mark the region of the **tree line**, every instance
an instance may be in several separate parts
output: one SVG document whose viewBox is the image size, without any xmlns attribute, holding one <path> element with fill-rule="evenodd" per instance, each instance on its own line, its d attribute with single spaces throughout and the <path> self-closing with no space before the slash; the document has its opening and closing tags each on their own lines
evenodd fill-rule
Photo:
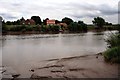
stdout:
<svg viewBox="0 0 120 80">
<path fill-rule="evenodd" d="M 71 18 L 65 17 L 60 21 L 59 20 L 55 20 L 55 24 L 60 23 L 65 23 L 67 24 L 67 28 L 63 27 L 64 26 L 54 25 L 47 25 L 46 21 L 50 19 L 48 18 L 47 18 L 42 21 L 40 17 L 38 16 L 32 16 L 31 19 L 35 21 L 35 25 L 25 25 L 20 23 L 25 20 L 22 16 L 22 18 L 17 20 L 18 21 L 9 21 L 5 22 L 4 20 L 2 21 L 3 29 L 2 27 L 3 32 L 12 31 L 32 31 L 47 32 L 59 32 L 60 28 L 64 31 L 73 32 L 82 32 L 82 31 L 86 32 L 88 29 L 87 24 L 80 20 L 77 22 L 73 21 Z M 112 23 L 106 22 L 105 19 L 104 19 L 101 17 L 96 17 L 92 22 L 95 26 L 95 28 L 100 29 L 102 29 L 104 25 L 112 25 Z"/>
</svg>

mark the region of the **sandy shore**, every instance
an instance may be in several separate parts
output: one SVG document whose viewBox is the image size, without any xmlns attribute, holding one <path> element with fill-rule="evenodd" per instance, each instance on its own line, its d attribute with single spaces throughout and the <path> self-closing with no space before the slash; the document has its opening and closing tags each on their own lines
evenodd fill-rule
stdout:
<svg viewBox="0 0 120 80">
<path fill-rule="evenodd" d="M 37 79 L 35 78 L 39 79 L 54 78 L 118 78 L 118 66 L 120 66 L 120 64 L 110 63 L 108 63 L 104 61 L 104 56 L 103 58 L 102 54 L 96 54 L 92 55 L 78 56 L 65 58 L 55 59 L 45 60 L 31 64 L 32 66 L 32 68 L 26 71 L 29 71 L 26 73 L 30 74 L 30 79 Z M 14 71 L 14 74 L 10 74 L 6 73 L 8 72 L 3 65 L 3 71 L 1 71 L 1 74 L 5 76 L 5 77 L 12 78 L 16 77 L 17 78 L 21 78 L 21 74 L 22 75 L 24 74 L 15 73 Z M 8 73 L 11 73 L 15 70 L 9 70 L 10 72 Z"/>
<path fill-rule="evenodd" d="M 103 56 L 100 54 L 97 54 L 95 55 L 78 56 L 72 57 L 67 58 L 55 59 L 48 60 L 39 62 L 39 64 L 29 71 L 33 72 L 32 73 L 31 78 L 118 78 L 118 68 L 119 64 L 114 64 L 105 62 Z"/>
</svg>

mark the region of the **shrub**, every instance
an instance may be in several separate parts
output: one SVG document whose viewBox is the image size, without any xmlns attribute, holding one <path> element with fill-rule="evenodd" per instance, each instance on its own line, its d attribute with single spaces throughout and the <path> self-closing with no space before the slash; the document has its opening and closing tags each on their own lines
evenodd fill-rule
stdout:
<svg viewBox="0 0 120 80">
<path fill-rule="evenodd" d="M 33 31 L 33 27 L 30 26 L 26 26 L 26 31 Z"/>
<path fill-rule="evenodd" d="M 120 34 L 111 34 L 113 35 L 109 36 L 110 37 L 106 40 L 109 46 L 108 47 L 109 49 L 103 53 L 105 60 L 107 61 L 120 63 Z"/>
<path fill-rule="evenodd" d="M 86 25 L 83 21 L 79 21 L 77 22 L 73 22 L 68 25 L 68 30 L 71 32 L 78 32 L 85 31 L 86 33 L 87 29 L 87 23 Z"/>
<path fill-rule="evenodd" d="M 86 24 L 82 24 L 82 29 L 83 31 L 87 31 L 87 25 Z"/>
<path fill-rule="evenodd" d="M 4 24 L 2 24 L 2 32 L 6 32 L 8 29 L 8 27 Z"/>
<path fill-rule="evenodd" d="M 38 26 L 31 26 L 33 31 L 39 31 Z"/>
<path fill-rule="evenodd" d="M 44 32 L 48 31 L 46 30 L 46 26 L 44 25 L 41 26 L 41 31 Z"/>
<path fill-rule="evenodd" d="M 120 47 L 114 47 L 112 48 L 111 48 L 104 52 L 104 54 L 103 54 L 106 61 L 115 62 L 120 63 Z"/>
<path fill-rule="evenodd" d="M 118 24 L 117 26 L 117 30 L 119 31 L 120 34 L 120 24 Z"/>
<path fill-rule="evenodd" d="M 106 41 L 108 45 L 109 48 L 116 47 L 116 46 L 120 46 L 120 34 L 114 34 L 110 35 L 108 39 Z"/>
<path fill-rule="evenodd" d="M 55 32 L 59 32 L 59 26 L 55 25 L 52 27 L 52 31 Z"/>
</svg>

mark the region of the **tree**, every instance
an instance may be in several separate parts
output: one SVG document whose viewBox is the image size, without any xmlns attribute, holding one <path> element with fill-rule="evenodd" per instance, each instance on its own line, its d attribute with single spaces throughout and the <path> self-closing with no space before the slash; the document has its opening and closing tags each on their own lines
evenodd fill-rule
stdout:
<svg viewBox="0 0 120 80">
<path fill-rule="evenodd" d="M 22 17 L 20 20 L 20 24 L 22 25 L 25 24 L 25 19 Z"/>
<path fill-rule="evenodd" d="M 93 22 L 92 20 L 93 24 L 95 24 L 98 28 L 102 28 L 105 23 L 105 20 L 104 19 L 100 17 L 95 17 L 97 18 L 94 18 Z"/>
<path fill-rule="evenodd" d="M 120 24 L 118 24 L 117 26 L 117 30 L 119 31 L 120 34 Z"/>
<path fill-rule="evenodd" d="M 47 20 L 49 20 L 49 18 L 45 18 L 47 19 L 43 20 L 43 24 L 46 25 L 47 25 Z"/>
<path fill-rule="evenodd" d="M 81 21 L 78 21 L 78 24 L 83 24 L 85 22 Z"/>
<path fill-rule="evenodd" d="M 78 28 L 78 26 L 77 22 L 71 22 L 68 26 L 69 31 L 72 32 L 78 31 L 77 26 Z"/>
<path fill-rule="evenodd" d="M 87 31 L 87 24 L 86 24 L 82 21 L 78 21 L 79 26 L 82 27 L 82 31 Z"/>
<path fill-rule="evenodd" d="M 2 22 L 2 32 L 6 32 L 7 30 L 7 29 L 4 19 Z"/>
<path fill-rule="evenodd" d="M 5 23 L 8 25 L 12 25 L 12 22 L 8 21 Z"/>
<path fill-rule="evenodd" d="M 20 25 L 20 20 L 19 19 L 16 21 L 16 25 Z"/>
<path fill-rule="evenodd" d="M 77 21 L 79 22 L 73 22 L 68 25 L 68 28 L 70 32 L 76 32 L 85 31 L 86 33 L 87 29 L 87 25 L 82 21 Z"/>
<path fill-rule="evenodd" d="M 112 23 L 106 22 L 105 21 L 105 25 L 112 25 Z"/>
<path fill-rule="evenodd" d="M 19 20 L 21 21 L 25 21 L 24 17 L 23 17 Z"/>
<path fill-rule="evenodd" d="M 55 24 L 57 24 L 61 22 L 59 20 L 55 20 Z"/>
<path fill-rule="evenodd" d="M 66 17 L 62 19 L 62 22 L 67 24 L 68 25 L 73 22 L 73 20 L 67 17 Z"/>
<path fill-rule="evenodd" d="M 36 24 L 41 24 L 42 22 L 41 23 L 41 18 L 38 16 L 33 16 L 30 18 L 34 20 Z"/>
</svg>

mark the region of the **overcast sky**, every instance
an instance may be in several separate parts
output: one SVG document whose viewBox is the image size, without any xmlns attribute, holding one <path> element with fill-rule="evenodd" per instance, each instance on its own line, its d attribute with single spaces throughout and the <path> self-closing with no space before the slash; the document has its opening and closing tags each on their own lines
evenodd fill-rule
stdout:
<svg viewBox="0 0 120 80">
<path fill-rule="evenodd" d="M 119 0 L 0 0 L 0 16 L 2 16 L 5 21 L 9 20 L 13 21 L 14 20 L 21 19 L 19 18 L 24 17 L 25 19 L 29 18 L 28 19 L 32 17 L 30 16 L 40 16 L 42 20 L 46 18 L 53 19 L 61 20 L 62 18 L 67 17 L 71 18 L 75 21 L 81 20 L 85 22 L 86 23 L 92 23 L 93 18 L 99 16 L 103 17 L 106 21 L 114 23 L 118 23 L 118 4 Z"/>
</svg>

